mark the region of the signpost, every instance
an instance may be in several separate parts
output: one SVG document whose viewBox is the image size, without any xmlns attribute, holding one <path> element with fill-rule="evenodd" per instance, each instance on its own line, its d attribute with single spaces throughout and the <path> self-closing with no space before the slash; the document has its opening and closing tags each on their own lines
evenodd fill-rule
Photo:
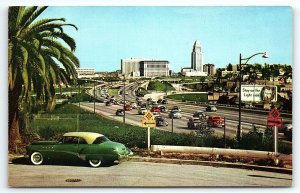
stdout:
<svg viewBox="0 0 300 193">
<path fill-rule="evenodd" d="M 275 108 L 274 108 L 269 111 L 269 115 L 267 119 L 267 126 L 274 127 L 274 151 L 276 156 L 278 152 L 278 145 L 277 147 L 278 141 L 278 127 L 281 127 L 282 125 L 282 118 L 280 116 L 280 112 Z"/>
<path fill-rule="evenodd" d="M 154 115 L 149 111 L 147 111 L 143 117 L 143 119 L 141 121 L 142 127 L 147 127 L 148 129 L 148 150 L 150 150 L 150 128 L 156 127 L 156 122 L 154 118 Z"/>
</svg>

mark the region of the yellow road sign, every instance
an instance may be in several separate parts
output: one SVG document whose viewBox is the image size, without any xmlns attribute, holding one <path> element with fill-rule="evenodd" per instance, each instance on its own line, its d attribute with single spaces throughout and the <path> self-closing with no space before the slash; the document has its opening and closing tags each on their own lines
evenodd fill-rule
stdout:
<svg viewBox="0 0 300 193">
<path fill-rule="evenodd" d="M 154 115 L 149 111 L 147 111 L 143 117 L 144 119 L 148 121 L 153 120 L 154 120 Z"/>
<path fill-rule="evenodd" d="M 142 126 L 143 127 L 156 127 L 156 122 L 153 118 L 153 120 L 149 120 L 143 119 L 141 120 Z"/>
</svg>

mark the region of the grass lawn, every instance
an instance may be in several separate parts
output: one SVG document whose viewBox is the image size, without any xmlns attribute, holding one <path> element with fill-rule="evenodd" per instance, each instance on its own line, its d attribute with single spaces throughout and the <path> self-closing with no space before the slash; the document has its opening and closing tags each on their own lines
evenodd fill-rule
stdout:
<svg viewBox="0 0 300 193">
<path fill-rule="evenodd" d="M 119 93 L 119 89 L 113 88 L 115 89 L 108 89 L 108 94 L 112 96 L 118 96 L 119 95 L 118 91 Z"/>
<path fill-rule="evenodd" d="M 193 94 L 179 94 L 169 95 L 166 97 L 174 100 L 181 100 L 181 101 L 183 100 L 188 101 L 203 102 L 207 102 L 207 94 L 204 94 L 197 93 Z"/>
<path fill-rule="evenodd" d="M 147 129 L 142 127 L 134 126 L 107 119 L 101 116 L 85 111 L 74 105 L 70 104 L 63 104 L 61 105 L 57 105 L 56 109 L 51 113 L 46 113 L 40 114 L 34 118 L 29 122 L 29 128 L 40 136 L 42 140 L 56 140 L 66 132 L 75 131 L 84 131 L 102 133 L 110 139 L 124 144 L 128 147 L 132 148 L 136 147 L 141 148 L 147 148 Z M 153 129 L 151 129 L 151 144 L 160 145 L 196 146 L 203 147 L 223 147 L 224 145 L 222 136 L 221 138 L 213 135 L 201 137 L 193 133 L 188 134 L 178 133 L 174 133 Z M 272 151 L 272 138 L 270 138 L 270 144 L 261 144 L 261 139 L 252 138 L 250 134 L 245 143 L 237 144 L 235 139 L 227 138 L 227 147 L 246 149 L 252 149 L 256 146 L 255 150 L 259 150 Z M 279 152 L 286 153 L 291 153 L 291 147 L 282 146 L 279 142 Z"/>
</svg>

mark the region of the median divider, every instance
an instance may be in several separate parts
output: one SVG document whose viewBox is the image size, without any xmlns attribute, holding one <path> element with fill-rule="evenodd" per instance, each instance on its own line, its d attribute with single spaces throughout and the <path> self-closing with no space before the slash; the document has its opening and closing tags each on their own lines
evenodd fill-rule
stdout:
<svg viewBox="0 0 300 193">
<path fill-rule="evenodd" d="M 291 161 L 292 159 L 292 155 L 280 154 L 275 154 L 275 152 L 259 151 L 250 150 L 232 149 L 217 148 L 201 147 L 180 146 L 159 145 L 151 145 L 151 149 L 153 152 L 170 153 L 191 153 L 206 154 L 213 155 L 234 156 L 243 157 L 260 158 L 273 159 L 277 159 L 280 161 Z"/>
</svg>

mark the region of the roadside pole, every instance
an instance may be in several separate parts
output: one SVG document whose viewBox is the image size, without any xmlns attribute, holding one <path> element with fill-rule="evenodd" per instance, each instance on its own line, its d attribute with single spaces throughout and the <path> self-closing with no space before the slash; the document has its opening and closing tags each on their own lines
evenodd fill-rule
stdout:
<svg viewBox="0 0 300 193">
<path fill-rule="evenodd" d="M 276 126 L 274 126 L 274 151 L 276 157 L 278 154 L 278 127 Z"/>
<path fill-rule="evenodd" d="M 174 127 L 174 117 L 172 115 L 172 135 L 174 131 L 173 125 Z"/>
<path fill-rule="evenodd" d="M 150 127 L 148 125 L 148 152 L 150 152 Z"/>
<path fill-rule="evenodd" d="M 226 119 L 224 116 L 224 148 L 226 148 Z"/>
</svg>

